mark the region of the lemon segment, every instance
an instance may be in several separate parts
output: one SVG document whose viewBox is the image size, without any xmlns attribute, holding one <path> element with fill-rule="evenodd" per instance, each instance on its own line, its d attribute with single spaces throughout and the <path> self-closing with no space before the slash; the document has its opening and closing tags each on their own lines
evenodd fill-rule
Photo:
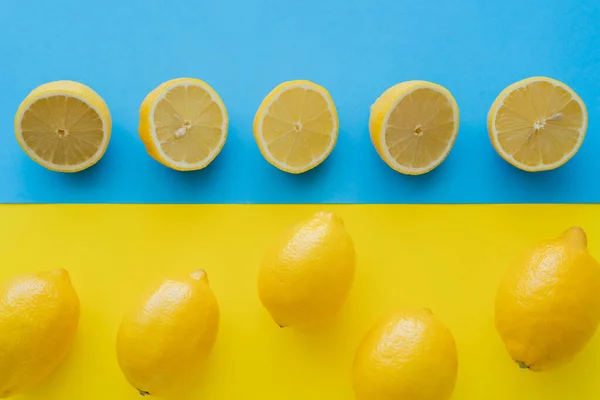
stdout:
<svg viewBox="0 0 600 400">
<path fill-rule="evenodd" d="M 563 83 L 553 79 L 544 77 L 534 77 L 520 81 L 509 86 L 501 92 L 492 105 L 488 115 L 488 132 L 493 146 L 500 156 L 515 167 L 531 172 L 550 170 L 560 167 L 573 157 L 580 147 L 586 134 L 588 119 L 585 105 L 579 96 L 569 87 Z"/>
<path fill-rule="evenodd" d="M 254 133 L 255 139 L 262 154 L 269 163 L 286 172 L 298 174 L 314 168 L 324 161 L 334 148 L 337 140 L 339 123 L 336 109 L 333 100 L 326 89 L 310 81 L 298 80 L 283 83 L 276 87 L 262 102 L 255 116 L 254 123 Z"/>
<path fill-rule="evenodd" d="M 26 97 L 19 107 L 15 117 L 14 124 L 17 141 L 28 156 L 41 165 L 51 170 L 61 172 L 78 172 L 95 164 L 103 155 L 107 149 L 111 133 L 111 119 L 108 107 L 102 98 L 90 88 L 78 82 L 68 81 L 56 81 L 39 86 Z"/>
<path fill-rule="evenodd" d="M 216 92 L 207 84 L 201 80 L 189 78 L 180 78 L 165 82 L 149 93 L 141 105 L 140 114 L 139 134 L 149 154 L 160 163 L 174 169 L 184 171 L 202 169 L 211 163 L 220 152 L 226 141 L 228 129 L 228 115 L 224 104 Z"/>
<path fill-rule="evenodd" d="M 393 169 L 404 174 L 417 175 L 427 173 L 439 165 L 448 155 L 456 139 L 459 126 L 459 112 L 457 104 L 450 92 L 442 86 L 427 81 L 408 81 L 397 84 L 386 91 L 372 104 L 369 125 L 369 129 L 372 142 L 380 157 Z"/>
</svg>

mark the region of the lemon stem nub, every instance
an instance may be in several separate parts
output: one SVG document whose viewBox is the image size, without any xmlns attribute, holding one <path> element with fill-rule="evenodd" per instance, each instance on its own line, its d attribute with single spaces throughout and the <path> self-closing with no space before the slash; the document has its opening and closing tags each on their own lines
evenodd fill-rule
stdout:
<svg viewBox="0 0 600 400">
<path fill-rule="evenodd" d="M 520 369 L 522 370 L 529 369 L 529 367 L 524 363 L 520 361 L 517 361 L 517 363 Z"/>
<path fill-rule="evenodd" d="M 572 227 L 563 233 L 563 237 L 572 245 L 583 249 L 587 249 L 587 238 L 585 232 L 582 228 L 578 227 Z"/>
<path fill-rule="evenodd" d="M 143 391 L 139 389 L 137 389 L 142 397 L 149 396 L 150 394 L 149 392 Z"/>
<path fill-rule="evenodd" d="M 206 282 L 208 282 L 208 279 L 206 271 L 202 270 L 197 270 L 190 274 L 190 275 L 193 279 L 198 280 L 202 280 Z"/>
</svg>

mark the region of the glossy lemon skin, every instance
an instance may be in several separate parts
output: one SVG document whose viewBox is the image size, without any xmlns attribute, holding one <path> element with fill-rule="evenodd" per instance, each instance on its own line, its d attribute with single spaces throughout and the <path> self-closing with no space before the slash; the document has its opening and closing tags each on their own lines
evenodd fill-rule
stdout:
<svg viewBox="0 0 600 400">
<path fill-rule="evenodd" d="M 0 398 L 6 398 L 34 387 L 50 375 L 62 362 L 68 354 L 76 334 L 80 309 L 79 301 L 66 270 L 55 270 L 26 276 L 16 277 L 2 284 L 0 288 Z"/>
<path fill-rule="evenodd" d="M 145 147 L 147 152 L 153 159 L 166 166 L 175 170 L 182 171 L 189 171 L 202 169 L 209 165 L 218 155 L 222 149 L 227 139 L 229 121 L 226 108 L 222 100 L 212 87 L 205 82 L 201 80 L 193 78 L 177 78 L 164 82 L 150 92 L 143 101 L 140 107 L 139 113 L 140 117 L 138 129 L 138 133 Z M 212 95 L 211 96 L 219 106 L 223 113 L 224 123 L 224 139 L 220 144 L 213 157 L 207 159 L 200 165 L 185 167 L 173 163 L 170 159 L 163 157 L 158 149 L 158 145 L 153 138 L 152 119 L 153 111 L 160 97 L 167 92 L 173 87 L 185 84 L 190 84 L 200 86 Z"/>
<path fill-rule="evenodd" d="M 420 81 L 405 81 L 397 84 L 387 89 L 372 105 L 370 110 L 369 129 L 370 137 L 376 151 L 383 161 L 394 170 L 397 170 L 396 166 L 388 158 L 382 150 L 384 145 L 383 140 L 384 126 L 384 122 L 387 116 L 392 110 L 393 105 L 397 102 L 399 98 L 407 92 L 408 88 L 417 85 Z"/>
<path fill-rule="evenodd" d="M 53 171 L 73 173 L 86 169 L 94 165 L 102 158 L 108 147 L 111 135 L 112 123 L 110 112 L 106 102 L 91 88 L 79 82 L 66 80 L 61 80 L 42 84 L 30 92 L 20 105 L 15 116 L 14 125 L 17 140 L 22 150 L 32 158 L 37 163 Z M 25 112 L 30 106 L 34 102 L 49 95 L 73 96 L 77 98 L 85 100 L 98 114 L 99 118 L 103 121 L 104 133 L 106 136 L 105 145 L 97 156 L 84 165 L 82 165 L 75 169 L 70 169 L 41 162 L 31 151 L 25 143 L 21 135 L 21 121 Z"/>
<path fill-rule="evenodd" d="M 167 280 L 143 296 L 140 303 L 125 316 L 119 330 L 117 340 L 117 353 L 119 364 L 126 378 L 141 394 L 162 397 L 183 392 L 213 347 L 217 334 L 219 322 L 219 309 L 217 301 L 209 285 L 206 273 L 202 271 L 196 271 L 188 276 Z"/>
<path fill-rule="evenodd" d="M 377 322 L 363 339 L 357 350 L 353 367 L 353 387 L 358 400 L 398 400 L 402 399 L 419 400 L 446 400 L 450 398 L 454 389 L 458 366 L 457 350 L 453 336 L 448 328 L 438 320 L 429 309 L 405 309 L 397 312 Z"/>
<path fill-rule="evenodd" d="M 287 230 L 273 245 L 268 251 L 260 268 L 258 280 L 258 289 L 260 300 L 277 324 L 283 327 L 294 326 L 312 326 L 322 323 L 334 316 L 343 305 L 350 291 L 354 278 L 356 257 L 352 239 L 345 229 L 341 218 L 332 213 L 320 212 L 307 221 L 303 221 Z"/>
<path fill-rule="evenodd" d="M 495 319 L 497 329 L 512 359 L 522 367 L 535 371 L 545 371 L 564 364 L 580 352 L 596 331 L 600 317 L 600 267 L 594 258 L 588 253 L 586 236 L 582 229 L 576 227 L 568 230 L 558 238 L 540 244 L 521 255 L 506 274 L 497 293 Z"/>
</svg>

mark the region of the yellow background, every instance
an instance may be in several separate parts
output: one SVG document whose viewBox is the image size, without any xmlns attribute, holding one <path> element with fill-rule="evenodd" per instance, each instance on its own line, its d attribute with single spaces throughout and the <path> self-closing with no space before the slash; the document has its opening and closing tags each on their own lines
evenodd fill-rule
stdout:
<svg viewBox="0 0 600 400">
<path fill-rule="evenodd" d="M 518 370 L 507 355 L 493 327 L 493 302 L 496 289 L 504 270 L 521 250 L 534 243 L 556 235 L 573 224 L 587 229 L 591 252 L 600 255 L 600 206 L 564 205 L 375 206 L 367 205 L 326 206 L 293 206 L 219 205 L 211 206 L 103 205 L 69 206 L 0 206 L 2 262 L 0 278 L 38 269 L 68 268 L 82 304 L 82 314 L 76 344 L 69 358 L 56 374 L 39 388 L 17 399 L 104 400 L 140 399 L 138 394 L 122 377 L 115 358 L 114 339 L 122 314 L 147 286 L 172 273 L 185 274 L 201 267 L 206 270 L 221 307 L 220 334 L 206 372 L 198 381 L 198 388 L 181 400 L 294 399 L 353 399 L 349 375 L 354 351 L 362 335 L 377 318 L 401 307 L 430 307 L 454 332 L 459 352 L 459 374 L 454 400 L 510 399 L 589 400 L 600 397 L 600 338 L 596 338 L 574 362 L 559 370 L 539 374 Z M 321 209 L 339 212 L 354 239 L 358 258 L 356 281 L 349 300 L 337 319 L 318 330 L 306 333 L 277 327 L 262 308 L 256 292 L 257 269 L 267 245 L 281 230 Z"/>
</svg>

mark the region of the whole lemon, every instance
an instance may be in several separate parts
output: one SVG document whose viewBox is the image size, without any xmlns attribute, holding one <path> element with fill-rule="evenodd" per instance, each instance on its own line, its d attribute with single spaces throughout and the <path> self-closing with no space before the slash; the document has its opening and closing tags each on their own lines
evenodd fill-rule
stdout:
<svg viewBox="0 0 600 400">
<path fill-rule="evenodd" d="M 556 239 L 539 244 L 523 254 L 507 272 L 501 284 L 496 297 L 495 317 L 496 327 L 511 357 L 521 367 L 536 371 L 547 370 L 565 363 L 577 354 L 595 333 L 600 319 L 600 267 L 594 258 L 588 253 L 586 235 L 581 228 L 575 227 L 568 230 Z"/>
<path fill-rule="evenodd" d="M 60 365 L 67 355 L 76 334 L 79 317 L 79 300 L 71 283 L 68 273 L 63 269 L 46 272 L 12 278 L 0 286 L 0 398 L 6 398 L 34 387 L 46 378 Z"/>
<path fill-rule="evenodd" d="M 168 279 L 145 295 L 138 306 L 134 307 L 124 318 L 120 327 L 117 340 L 117 355 L 120 366 L 127 380 L 143 395 L 161 396 L 176 394 L 183 390 L 193 377 L 212 348 L 217 336 L 219 320 L 219 309 L 217 301 L 210 287 L 205 271 L 199 270 L 185 277 Z"/>
<path fill-rule="evenodd" d="M 282 327 L 293 326 L 307 326 L 317 324 L 332 317 L 343 305 L 349 293 L 355 275 L 355 253 L 352 239 L 345 229 L 342 219 L 333 213 L 319 212 L 308 220 L 301 222 L 287 230 L 273 245 L 267 253 L 260 268 L 258 280 L 258 292 L 261 301 L 277 324 Z"/>
<path fill-rule="evenodd" d="M 454 389 L 457 373 L 457 352 L 453 336 L 447 327 L 438 320 L 429 309 L 405 309 L 397 312 L 377 322 L 363 339 L 357 350 L 353 367 L 353 383 L 355 394 L 359 400 L 397 400 L 401 399 L 420 400 L 446 400 L 450 398 Z"/>
</svg>

